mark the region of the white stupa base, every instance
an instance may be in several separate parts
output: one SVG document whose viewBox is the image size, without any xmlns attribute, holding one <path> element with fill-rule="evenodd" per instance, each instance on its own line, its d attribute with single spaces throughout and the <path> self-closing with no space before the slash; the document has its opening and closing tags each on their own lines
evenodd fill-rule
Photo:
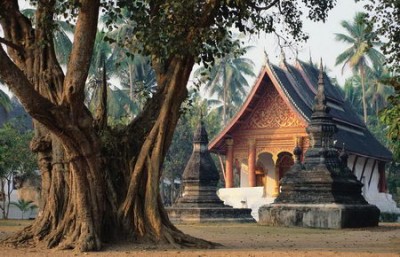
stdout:
<svg viewBox="0 0 400 257">
<path fill-rule="evenodd" d="M 248 208 L 252 209 L 251 214 L 256 221 L 260 220 L 259 219 L 258 209 L 262 206 L 268 204 L 272 204 L 276 197 L 263 197 L 263 193 L 264 187 L 243 187 L 241 188 L 222 188 L 218 190 L 217 194 L 222 201 L 227 205 L 231 206 L 235 208 Z"/>
</svg>

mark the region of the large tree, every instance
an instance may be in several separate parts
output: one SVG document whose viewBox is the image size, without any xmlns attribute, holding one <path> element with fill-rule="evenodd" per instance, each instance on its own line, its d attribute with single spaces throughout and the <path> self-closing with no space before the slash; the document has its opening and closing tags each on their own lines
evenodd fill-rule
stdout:
<svg viewBox="0 0 400 257">
<path fill-rule="evenodd" d="M 17 244 L 25 241 L 44 242 L 48 247 L 73 248 L 84 251 L 101 249 L 102 242 L 128 238 L 139 241 L 149 241 L 183 246 L 210 247 L 211 243 L 185 235 L 171 224 L 162 205 L 159 193 L 159 182 L 162 164 L 180 114 L 180 106 L 187 96 L 186 85 L 195 62 L 213 63 L 216 56 L 221 56 L 228 53 L 233 44 L 228 30 L 232 26 L 245 33 L 254 33 L 260 30 L 271 32 L 280 24 L 281 28 L 300 40 L 306 37 L 302 32 L 301 10 L 298 1 L 281 0 L 249 1 L 190 0 L 178 1 L 166 0 L 116 1 L 84 0 L 72 1 L 40 0 L 32 2 L 37 5 L 34 25 L 22 14 L 17 0 L 0 0 L 0 22 L 5 37 L 0 39 L 0 76 L 34 119 L 35 135 L 31 145 L 32 150 L 38 154 L 40 171 L 42 175 L 42 193 L 43 203 L 40 214 L 33 224 L 7 241 Z M 125 39 L 134 45 L 133 50 L 150 57 L 157 78 L 157 90 L 148 101 L 139 115 L 125 127 L 111 128 L 104 121 L 107 115 L 101 107 L 98 112 L 103 115 L 92 115 L 84 103 L 85 95 L 85 83 L 88 75 L 98 23 L 99 10 L 103 6 L 111 19 L 104 24 L 112 26 L 114 20 L 120 16 L 121 8 L 126 8 L 131 19 L 135 21 L 134 37 Z M 64 14 L 76 23 L 71 54 L 64 74 L 56 58 L 53 41 L 54 19 L 58 14 Z M 318 1 L 303 0 L 308 12 L 308 18 L 315 20 L 324 20 L 336 1 L 332 0 Z"/>
</svg>

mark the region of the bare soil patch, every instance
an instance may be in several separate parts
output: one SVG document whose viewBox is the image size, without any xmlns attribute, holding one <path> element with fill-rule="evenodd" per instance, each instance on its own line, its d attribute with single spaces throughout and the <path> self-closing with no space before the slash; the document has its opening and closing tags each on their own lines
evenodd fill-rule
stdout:
<svg viewBox="0 0 400 257">
<path fill-rule="evenodd" d="M 228 257 L 243 256 L 252 257 L 265 256 L 272 257 L 276 256 L 289 257 L 295 256 L 306 257 L 320 256 L 325 257 L 338 257 L 347 256 L 351 257 L 366 256 L 389 257 L 393 256 L 400 257 L 400 223 L 381 223 L 379 227 L 374 228 L 330 230 L 299 228 L 284 228 L 260 226 L 256 224 L 206 224 L 178 225 L 185 233 L 222 244 L 216 249 L 207 250 L 199 249 L 174 249 L 166 247 L 157 247 L 153 245 L 142 245 L 124 242 L 118 245 L 106 246 L 104 250 L 100 252 L 80 253 L 71 251 L 49 250 L 42 247 L 26 247 L 12 248 L 0 245 L 0 257 L 28 257 L 51 256 L 57 257 L 72 256 L 109 256 L 113 257 L 134 256 L 148 256 L 153 257 L 174 256 L 189 257 L 224 256 Z M 0 240 L 28 225 L 31 221 L 23 221 L 11 220 L 9 221 L 0 221 Z"/>
</svg>

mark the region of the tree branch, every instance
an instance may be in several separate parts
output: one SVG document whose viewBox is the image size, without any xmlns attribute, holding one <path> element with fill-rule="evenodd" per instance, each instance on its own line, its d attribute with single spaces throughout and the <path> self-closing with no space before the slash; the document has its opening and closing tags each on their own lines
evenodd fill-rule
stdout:
<svg viewBox="0 0 400 257">
<path fill-rule="evenodd" d="M 21 54 L 24 53 L 24 50 L 22 46 L 15 44 L 12 42 L 1 37 L 0 38 L 0 43 L 2 43 L 16 50 Z"/>
<path fill-rule="evenodd" d="M 90 65 L 97 28 L 98 17 L 100 1 L 98 0 L 82 0 L 80 11 L 75 29 L 74 38 L 77 40 L 74 40 L 69 62 L 67 66 L 67 72 L 63 87 L 64 89 L 63 101 L 70 103 L 73 111 L 77 108 L 83 108 L 84 104 L 84 89 Z"/>
<path fill-rule="evenodd" d="M 267 10 L 271 8 L 275 5 L 281 1 L 279 0 L 274 0 L 273 2 L 268 5 L 264 7 L 260 7 L 260 6 L 253 5 L 253 7 L 256 11 L 260 11 Z"/>
<path fill-rule="evenodd" d="M 108 90 L 107 83 L 106 66 L 104 60 L 103 65 L 103 78 L 100 93 L 101 97 L 96 110 L 96 122 L 98 126 L 98 128 L 102 130 L 103 129 L 107 126 L 107 88 Z"/>
<path fill-rule="evenodd" d="M 51 103 L 48 99 L 42 96 L 36 91 L 34 89 L 32 85 L 23 72 L 12 62 L 7 54 L 0 45 L 0 67 L 2 67 L 0 70 L 0 78 L 5 81 L 12 93 L 16 95 L 23 105 L 25 109 L 33 118 L 37 120 L 56 133 L 60 134 L 61 128 L 57 126 L 58 124 L 56 117 L 54 116 L 52 112 L 56 107 L 55 105 Z"/>
</svg>

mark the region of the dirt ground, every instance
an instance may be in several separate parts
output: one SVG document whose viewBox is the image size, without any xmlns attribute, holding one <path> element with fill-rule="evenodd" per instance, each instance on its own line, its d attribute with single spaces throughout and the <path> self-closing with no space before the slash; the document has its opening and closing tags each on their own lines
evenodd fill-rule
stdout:
<svg viewBox="0 0 400 257">
<path fill-rule="evenodd" d="M 281 228 L 260 226 L 256 224 L 217 224 L 183 225 L 177 226 L 188 234 L 222 244 L 222 246 L 212 250 L 157 248 L 151 244 L 146 246 L 129 243 L 121 243 L 120 245 L 106 246 L 104 250 L 100 252 L 80 253 L 72 251 L 49 250 L 41 248 L 22 247 L 15 249 L 0 245 L 0 257 L 37 257 L 47 256 L 51 257 L 78 256 L 98 256 L 123 257 L 127 256 L 148 257 L 168 256 L 193 257 L 223 256 L 230 257 L 242 256 L 253 257 L 259 256 L 278 257 L 314 257 L 318 256 L 327 257 L 340 257 L 344 256 L 353 257 L 366 256 L 370 257 L 374 256 L 379 257 L 393 256 L 400 257 L 400 223 L 383 223 L 378 227 L 374 228 L 358 229 L 329 230 L 298 228 Z M 3 239 L 29 223 L 25 221 L 17 221 L 0 221 L 0 239 Z"/>
</svg>

